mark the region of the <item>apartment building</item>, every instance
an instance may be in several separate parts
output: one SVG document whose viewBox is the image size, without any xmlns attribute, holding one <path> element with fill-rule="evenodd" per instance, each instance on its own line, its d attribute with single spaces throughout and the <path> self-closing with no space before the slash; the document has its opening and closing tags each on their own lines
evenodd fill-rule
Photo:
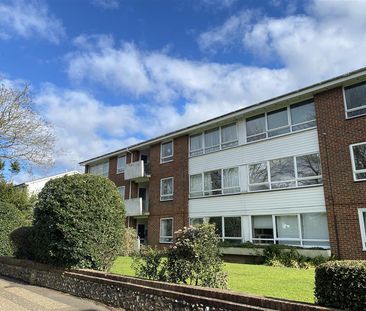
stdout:
<svg viewBox="0 0 366 311">
<path fill-rule="evenodd" d="M 124 199 L 127 213 L 127 225 L 136 228 L 143 243 L 162 247 L 172 242 L 174 232 L 184 226 L 206 222 L 215 224 L 221 239 L 235 245 L 248 241 L 257 244 L 284 244 L 307 248 L 328 248 L 336 257 L 344 259 L 366 259 L 366 68 L 358 70 L 221 116 L 129 147 L 82 162 L 87 173 L 102 175 L 114 181 Z"/>
</svg>

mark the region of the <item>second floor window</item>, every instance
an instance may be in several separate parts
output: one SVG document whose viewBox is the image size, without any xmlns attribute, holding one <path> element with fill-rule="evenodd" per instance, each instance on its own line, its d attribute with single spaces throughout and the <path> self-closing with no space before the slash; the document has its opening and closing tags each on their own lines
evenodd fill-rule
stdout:
<svg viewBox="0 0 366 311">
<path fill-rule="evenodd" d="M 173 141 L 169 141 L 161 144 L 161 163 L 163 163 L 168 162 L 173 160 Z"/>
<path fill-rule="evenodd" d="M 125 171 L 126 165 L 126 156 L 119 156 L 117 159 L 117 174 L 123 173 Z"/>
<path fill-rule="evenodd" d="M 346 105 L 346 110 L 347 118 L 350 118 L 362 115 L 366 115 L 366 82 L 359 84 L 344 88 L 345 97 Z"/>
<path fill-rule="evenodd" d="M 121 186 L 117 188 L 120 195 L 123 200 L 125 199 L 125 186 Z"/>
<path fill-rule="evenodd" d="M 355 181 L 366 180 L 366 142 L 362 143 L 351 145 L 351 153 L 353 172 L 354 179 Z"/>
<path fill-rule="evenodd" d="M 160 184 L 160 200 L 163 201 L 173 200 L 174 184 L 174 178 L 172 177 L 167 178 L 161 179 Z"/>
<path fill-rule="evenodd" d="M 108 177 L 109 169 L 109 162 L 105 162 L 103 163 L 102 163 L 95 165 L 89 167 L 89 173 L 94 175 L 105 176 L 103 177 Z"/>
</svg>

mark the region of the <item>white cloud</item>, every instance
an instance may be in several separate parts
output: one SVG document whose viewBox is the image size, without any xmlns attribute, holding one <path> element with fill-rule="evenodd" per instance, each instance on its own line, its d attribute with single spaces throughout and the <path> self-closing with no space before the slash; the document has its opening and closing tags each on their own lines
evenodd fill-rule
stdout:
<svg viewBox="0 0 366 311">
<path fill-rule="evenodd" d="M 0 5 L 0 15 L 1 37 L 7 39 L 15 35 L 27 38 L 36 37 L 40 37 L 54 43 L 59 43 L 61 39 L 65 37 L 65 31 L 61 21 L 54 17 L 49 11 L 47 7 L 43 2 L 32 0 L 28 1 L 20 0 L 10 0 L 8 1 L 3 1 Z"/>
<path fill-rule="evenodd" d="M 56 155 L 56 165 L 73 169 L 79 161 L 111 151 L 139 141 L 133 136 L 141 125 L 137 123 L 134 106 L 128 105 L 123 105 L 113 106 L 103 103 L 84 91 L 65 89 L 61 89 L 49 84 L 44 86 L 34 99 L 38 109 L 47 121 L 54 125 L 57 139 L 56 143 L 56 147 L 58 151 Z"/>
<path fill-rule="evenodd" d="M 241 49 L 246 49 L 263 60 L 271 61 L 275 60 L 288 70 L 296 80 L 296 84 L 301 86 L 349 71 L 366 65 L 366 20 L 364 16 L 366 1 L 313 1 L 306 7 L 306 14 L 285 16 L 276 18 L 263 16 L 255 22 L 241 17 L 246 15 L 245 11 L 231 17 L 220 26 L 216 27 L 200 36 L 199 42 L 202 48 L 209 49 L 224 49 L 235 44 Z"/>
<path fill-rule="evenodd" d="M 94 6 L 103 8 L 104 9 L 116 9 L 118 8 L 120 4 L 120 0 L 91 0 L 91 2 Z"/>
</svg>

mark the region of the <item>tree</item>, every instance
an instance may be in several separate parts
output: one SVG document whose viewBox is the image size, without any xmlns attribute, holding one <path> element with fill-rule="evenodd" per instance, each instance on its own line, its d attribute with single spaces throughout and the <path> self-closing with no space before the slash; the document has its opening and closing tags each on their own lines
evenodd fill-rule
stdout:
<svg viewBox="0 0 366 311">
<path fill-rule="evenodd" d="M 53 154 L 55 138 L 53 128 L 32 108 L 32 101 L 29 93 L 29 89 L 27 86 L 20 90 L 9 88 L 4 86 L 0 86 L 0 162 L 9 161 L 13 172 L 19 171 L 19 162 L 25 161 L 35 165 L 48 166 L 53 163 Z M 4 169 L 4 164 L 0 164 L 0 168 Z"/>
</svg>

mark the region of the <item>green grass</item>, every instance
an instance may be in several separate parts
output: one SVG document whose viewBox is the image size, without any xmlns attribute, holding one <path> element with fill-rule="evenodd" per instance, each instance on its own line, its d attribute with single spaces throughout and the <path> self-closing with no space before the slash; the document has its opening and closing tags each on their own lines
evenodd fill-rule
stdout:
<svg viewBox="0 0 366 311">
<path fill-rule="evenodd" d="M 306 302 L 314 302 L 313 287 L 314 289 L 314 269 L 303 270 L 297 269 L 272 267 L 260 265 L 255 265 L 231 263 L 225 263 L 225 269 L 229 276 L 229 289 L 233 291 L 253 294 L 257 295 L 277 298 L 281 298 Z M 111 273 L 133 276 L 134 272 L 131 268 L 131 258 L 127 257 L 118 257 L 111 269 Z"/>
</svg>

